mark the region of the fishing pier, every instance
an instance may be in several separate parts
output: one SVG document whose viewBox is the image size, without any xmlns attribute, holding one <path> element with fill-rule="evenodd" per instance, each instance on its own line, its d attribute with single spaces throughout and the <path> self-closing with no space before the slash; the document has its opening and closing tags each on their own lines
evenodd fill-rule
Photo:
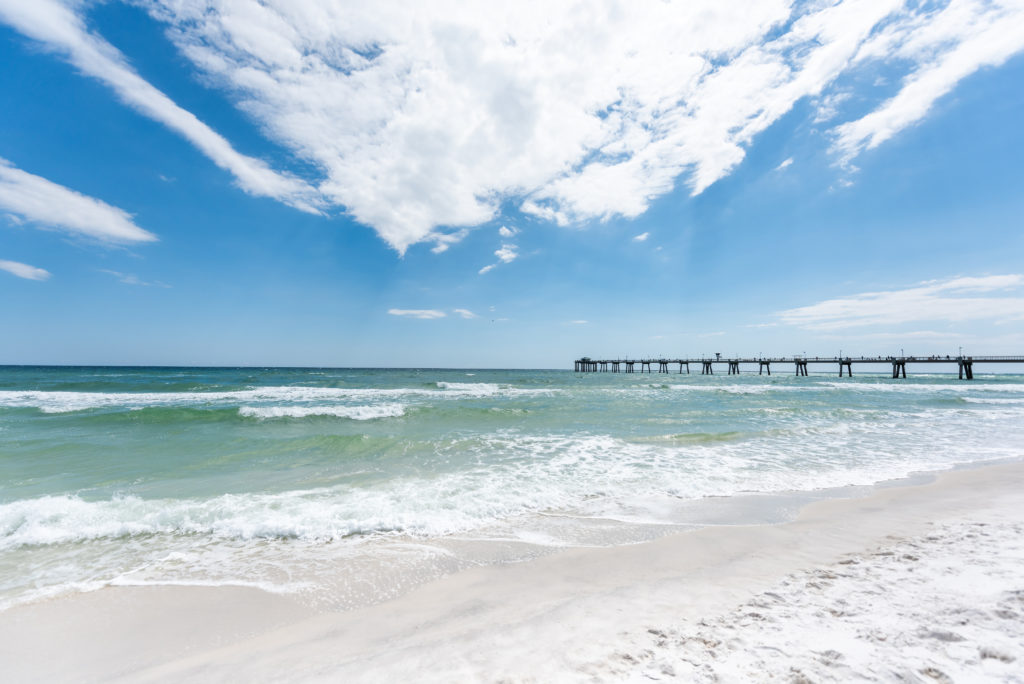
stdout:
<svg viewBox="0 0 1024 684">
<path fill-rule="evenodd" d="M 584 357 L 575 361 L 575 373 L 599 372 L 652 373 L 655 365 L 658 373 L 671 373 L 670 367 L 678 366 L 678 373 L 690 374 L 690 364 L 700 367 L 702 375 L 712 375 L 716 364 L 727 366 L 727 375 L 740 374 L 740 364 L 750 366 L 757 365 L 759 374 L 771 375 L 771 365 L 793 365 L 797 376 L 807 376 L 809 364 L 823 364 L 838 368 L 839 377 L 847 376 L 852 377 L 854 364 L 892 364 L 892 378 L 906 378 L 906 364 L 957 364 L 960 379 L 972 380 L 974 363 L 1024 363 L 1024 356 L 900 356 L 852 357 L 848 356 L 822 357 L 795 356 L 791 357 L 752 357 L 724 358 L 717 354 L 712 358 L 608 359 L 594 359 Z"/>
</svg>

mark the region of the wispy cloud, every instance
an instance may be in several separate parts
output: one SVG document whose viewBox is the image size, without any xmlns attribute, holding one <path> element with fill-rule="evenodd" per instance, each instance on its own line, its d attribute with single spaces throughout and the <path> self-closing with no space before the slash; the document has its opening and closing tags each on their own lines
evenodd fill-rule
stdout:
<svg viewBox="0 0 1024 684">
<path fill-rule="evenodd" d="M 974 337 L 962 333 L 925 330 L 917 331 L 865 333 L 855 334 L 844 332 L 840 335 L 825 335 L 821 337 L 843 340 L 870 340 L 893 341 L 916 340 L 955 341 L 965 341 Z"/>
<path fill-rule="evenodd" d="M 423 319 L 437 319 L 447 317 L 444 311 L 429 309 L 418 309 L 414 310 L 400 309 L 393 308 L 388 310 L 388 314 L 396 316 Z"/>
<path fill-rule="evenodd" d="M 835 147 L 847 163 L 863 150 L 876 147 L 903 129 L 923 119 L 936 101 L 949 92 L 964 78 L 985 67 L 999 65 L 1024 48 L 1024 5 L 1018 2 L 1003 3 L 978 0 L 954 0 L 941 9 L 900 15 L 883 30 L 862 45 L 857 60 L 904 59 L 917 66 L 904 80 L 899 92 L 877 109 L 856 120 L 839 125 L 836 129 Z"/>
<path fill-rule="evenodd" d="M 453 310 L 456 314 L 460 315 L 463 319 L 473 319 L 478 318 L 478 315 L 467 309 L 459 308 Z"/>
<path fill-rule="evenodd" d="M 996 321 L 1024 319 L 1024 298 L 1005 294 L 1021 290 L 1024 285 L 1024 275 L 1011 274 L 979 277 L 960 277 L 943 280 L 928 281 L 906 289 L 863 293 L 824 301 L 812 305 L 782 311 L 779 315 L 782 322 L 814 330 L 824 331 L 874 325 L 891 325 L 927 321 L 961 322 L 986 319 Z"/>
<path fill-rule="evenodd" d="M 97 79 L 108 86 L 127 104 L 143 114 L 165 125 L 184 137 L 216 164 L 233 175 L 240 188 L 253 195 L 271 197 L 305 211 L 318 212 L 323 201 L 316 189 L 299 179 L 273 171 L 263 161 L 238 153 L 228 141 L 136 73 L 122 53 L 100 36 L 87 29 L 81 15 L 76 12 L 84 7 L 83 3 L 64 4 L 58 0 L 0 0 L 0 20 L 64 58 L 84 74 Z"/>
<path fill-rule="evenodd" d="M 968 75 L 1024 50 L 1024 9 L 1018 3 L 963 0 L 935 3 L 856 0 L 796 4 L 780 0 L 751 3 L 639 3 L 620 13 L 598 4 L 585 13 L 569 3 L 429 2 L 324 3 L 318 0 L 234 0 L 230 3 L 135 0 L 166 26 L 176 46 L 214 85 L 227 89 L 272 141 L 288 149 L 310 172 L 305 180 L 271 170 L 263 161 L 240 154 L 222 137 L 140 77 L 117 50 L 84 24 L 89 2 L 0 0 L 0 18 L 64 57 L 83 72 L 109 85 L 126 103 L 183 135 L 252 194 L 271 197 L 311 212 L 340 205 L 399 251 L 426 240 L 440 253 L 472 227 L 494 219 L 508 205 L 557 224 L 640 216 L 655 199 L 682 186 L 697 195 L 742 163 L 751 141 L 807 97 L 817 104 L 818 120 L 833 122 L 833 151 L 845 164 L 926 116 L 935 101 Z M 853 121 L 837 120 L 851 75 L 880 66 L 904 80 L 897 95 L 883 103 L 866 100 Z"/>
<path fill-rule="evenodd" d="M 129 285 L 149 287 L 171 288 L 165 283 L 158 281 L 149 282 L 139 279 L 136 275 L 123 273 L 117 271 L 106 269 L 98 269 L 102 272 L 117 278 L 119 282 Z"/>
<path fill-rule="evenodd" d="M 644 232 L 633 237 L 632 239 L 633 241 L 642 242 L 646 241 L 649 237 L 649 232 Z"/>
<path fill-rule="evenodd" d="M 13 213 L 23 222 L 29 222 L 42 228 L 58 230 L 112 243 L 125 243 L 155 241 L 158 237 L 134 224 L 130 214 L 118 208 L 17 168 L 5 159 L 0 158 L 0 208 Z"/>
<path fill-rule="evenodd" d="M 518 257 L 518 247 L 513 244 L 503 244 L 500 249 L 496 250 L 495 254 L 502 263 L 510 263 Z"/>
<path fill-rule="evenodd" d="M 502 244 L 500 248 L 494 252 L 495 256 L 499 258 L 499 262 L 485 266 L 477 272 L 482 275 L 493 269 L 501 263 L 510 263 L 518 257 L 518 247 L 514 244 Z"/>
<path fill-rule="evenodd" d="M 575 320 L 569 321 L 569 324 L 576 325 L 584 325 L 589 323 L 589 321 L 580 319 L 579 320 Z"/>
<path fill-rule="evenodd" d="M 519 231 L 518 229 L 506 226 L 499 227 L 499 235 L 504 238 L 510 238 L 516 235 Z"/>
<path fill-rule="evenodd" d="M 0 270 L 2 270 L 24 279 L 40 281 L 46 280 L 51 277 L 51 273 L 41 268 L 34 267 L 20 262 L 5 260 L 0 260 Z"/>
<path fill-rule="evenodd" d="M 793 158 L 791 157 L 781 162 L 774 170 L 782 170 L 790 166 L 793 162 Z"/>
<path fill-rule="evenodd" d="M 879 59 L 897 73 L 909 73 L 908 92 L 837 133 L 837 151 L 848 156 L 883 139 L 925 112 L 928 104 L 967 74 L 1021 49 L 1020 11 L 994 2 L 953 0 L 939 12 L 932 3 L 850 0 L 832 3 L 642 3 L 618 14 L 595 7 L 583 17 L 572 4 L 525 2 L 496 6 L 491 3 L 323 3 L 316 0 L 239 0 L 229 3 L 140 0 L 169 30 L 181 52 L 215 81 L 231 89 L 271 137 L 325 173 L 319 187 L 326 200 L 341 205 L 398 249 L 495 218 L 505 201 L 517 202 L 522 210 L 558 224 L 641 214 L 653 199 L 682 184 L 696 194 L 729 173 L 744 159 L 746 146 L 805 97 L 817 98 L 824 113 L 841 101 L 829 91 L 840 77 Z"/>
</svg>

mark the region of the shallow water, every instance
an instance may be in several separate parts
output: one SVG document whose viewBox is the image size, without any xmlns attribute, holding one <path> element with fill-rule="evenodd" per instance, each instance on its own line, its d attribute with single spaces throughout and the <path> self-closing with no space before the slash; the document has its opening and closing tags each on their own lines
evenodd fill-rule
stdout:
<svg viewBox="0 0 1024 684">
<path fill-rule="evenodd" d="M 568 545 L 625 543 L 647 539 L 679 526 L 707 522 L 708 512 L 693 502 L 748 493 L 801 491 L 869 484 L 957 464 L 1018 457 L 1024 444 L 1024 376 L 979 376 L 971 383 L 936 374 L 897 380 L 885 377 L 586 374 L 558 371 L 107 368 L 7 368 L 0 368 L 0 608 L 47 595 L 117 584 L 238 584 L 296 593 L 315 606 L 353 605 L 395 595 L 413 584 L 468 565 L 522 559 Z M 770 519 L 771 515 L 736 501 L 734 521 Z"/>
</svg>

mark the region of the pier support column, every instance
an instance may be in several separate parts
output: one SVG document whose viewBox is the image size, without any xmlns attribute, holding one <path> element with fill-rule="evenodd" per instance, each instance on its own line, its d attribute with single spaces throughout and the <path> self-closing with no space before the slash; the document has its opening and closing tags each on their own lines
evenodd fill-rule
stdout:
<svg viewBox="0 0 1024 684">
<path fill-rule="evenodd" d="M 840 360 L 839 365 L 839 377 L 843 377 L 843 370 L 845 365 L 849 377 L 852 377 L 852 362 L 847 360 L 847 361 Z"/>
<path fill-rule="evenodd" d="M 666 361 L 659 361 L 659 373 L 669 373 L 668 366 L 668 362 Z"/>
<path fill-rule="evenodd" d="M 650 361 L 641 361 L 641 373 L 645 372 L 649 373 L 651 372 Z M 646 372 L 644 369 L 646 366 Z"/>
<path fill-rule="evenodd" d="M 906 361 L 893 361 L 893 372 L 892 377 L 895 379 L 901 377 L 905 379 L 906 377 Z"/>
<path fill-rule="evenodd" d="M 709 375 L 713 374 L 712 362 L 704 360 L 706 361 L 702 361 L 703 366 L 702 371 L 702 375 Z"/>
<path fill-rule="evenodd" d="M 797 359 L 795 362 L 796 366 L 796 376 L 808 376 L 807 364 L 807 360 L 801 360 Z"/>
<path fill-rule="evenodd" d="M 739 362 L 730 361 L 728 367 L 728 374 L 739 374 Z"/>
<path fill-rule="evenodd" d="M 770 362 L 764 361 L 759 361 L 759 375 L 760 375 L 767 371 L 767 375 L 771 376 L 770 366 Z"/>
<path fill-rule="evenodd" d="M 973 380 L 973 372 L 972 368 L 973 362 L 962 359 L 958 361 L 959 371 L 959 378 L 962 379 Z"/>
</svg>

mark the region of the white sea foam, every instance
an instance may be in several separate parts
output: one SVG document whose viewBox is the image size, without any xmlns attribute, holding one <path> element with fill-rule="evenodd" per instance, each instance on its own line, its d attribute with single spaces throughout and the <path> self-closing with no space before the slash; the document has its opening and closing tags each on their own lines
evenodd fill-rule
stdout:
<svg viewBox="0 0 1024 684">
<path fill-rule="evenodd" d="M 1024 397 L 1018 398 L 983 397 L 964 397 L 964 400 L 969 403 L 995 404 L 1010 405 L 1024 405 Z"/>
<path fill-rule="evenodd" d="M 492 383 L 460 383 L 441 381 L 435 383 L 438 388 L 444 390 L 454 390 L 463 391 L 486 394 L 494 394 L 500 389 L 500 385 Z"/>
<path fill-rule="evenodd" d="M 800 392 L 813 391 L 816 386 L 812 385 L 805 386 L 774 384 L 745 384 L 723 385 L 693 385 L 673 384 L 668 386 L 668 389 L 701 392 L 719 392 L 737 394 L 763 394 L 779 392 Z"/>
<path fill-rule="evenodd" d="M 396 477 L 364 487 L 347 486 L 277 493 L 228 494 L 204 499 L 145 499 L 133 495 L 91 502 L 71 495 L 23 499 L 0 505 L 0 550 L 27 546 L 156 535 L 193 535 L 224 540 L 284 539 L 341 540 L 357 535 L 397 533 L 425 537 L 463 533 L 525 514 L 552 510 L 584 512 L 592 516 L 636 515 L 639 505 L 652 521 L 671 507 L 671 500 L 733 495 L 742 492 L 771 492 L 869 484 L 906 475 L 916 470 L 945 468 L 965 458 L 957 449 L 957 429 L 936 430 L 922 437 L 920 445 L 904 440 L 895 446 L 888 443 L 889 431 L 899 426 L 898 420 L 865 419 L 863 425 L 837 424 L 799 426 L 757 439 L 688 444 L 633 442 L 605 435 L 525 435 L 507 431 L 451 441 L 438 452 L 437 458 L 474 456 L 477 464 L 418 477 Z M 972 459 L 1012 457 L 1011 447 L 980 442 L 970 444 Z M 939 410 L 918 420 L 936 421 L 945 414 Z M 805 444 L 800 453 L 793 453 L 793 443 Z M 847 448 L 850 441 L 859 444 L 857 452 Z M 381 407 L 356 407 L 372 411 Z"/>
<path fill-rule="evenodd" d="M 816 383 L 817 385 L 865 392 L 906 393 L 918 394 L 923 393 L 948 392 L 959 393 L 988 391 L 993 392 L 1015 392 L 1024 393 L 1024 384 L 1007 382 L 1003 383 L 994 383 L 971 381 L 946 382 L 934 383 L 913 381 L 891 382 L 881 380 L 877 382 L 847 382 L 829 381 Z"/>
<path fill-rule="evenodd" d="M 321 405 L 309 406 L 243 406 L 239 408 L 239 414 L 244 417 L 252 417 L 261 419 L 282 418 L 301 418 L 313 416 L 328 416 L 344 418 L 355 420 L 368 420 L 392 417 L 402 417 L 405 413 L 405 405 L 392 403 L 366 406 L 325 406 Z"/>
<path fill-rule="evenodd" d="M 399 398 L 421 398 L 452 399 L 493 396 L 500 393 L 509 395 L 549 393 L 553 390 L 505 387 L 488 383 L 457 383 L 437 382 L 437 389 L 419 388 L 342 388 L 291 386 L 275 387 L 271 386 L 229 391 L 187 392 L 113 392 L 27 391 L 8 390 L 0 391 L 0 407 L 33 407 L 47 413 L 59 413 L 101 408 L 138 408 L 172 406 L 211 407 L 266 402 L 277 404 L 309 402 L 367 400 L 393 400 Z"/>
</svg>

